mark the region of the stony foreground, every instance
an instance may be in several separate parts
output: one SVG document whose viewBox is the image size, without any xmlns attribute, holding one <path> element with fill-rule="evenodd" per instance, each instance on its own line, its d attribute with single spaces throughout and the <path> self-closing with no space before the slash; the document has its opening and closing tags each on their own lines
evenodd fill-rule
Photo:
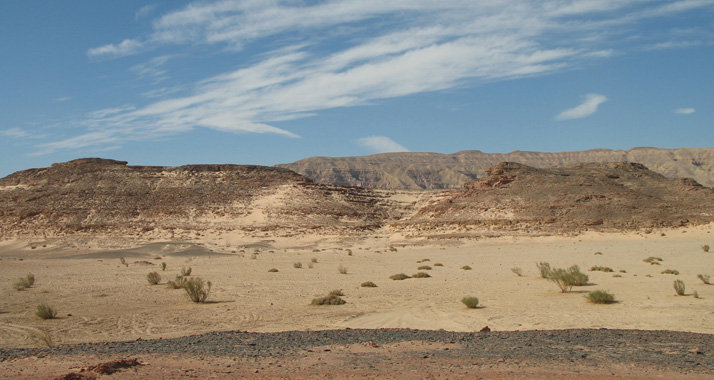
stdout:
<svg viewBox="0 0 714 380">
<path fill-rule="evenodd" d="M 112 379 L 134 378 L 155 379 L 194 378 L 319 378 L 344 379 L 367 378 L 537 378 L 559 379 L 572 378 L 599 379 L 676 378 L 699 379 L 714 378 L 714 335 L 666 331 L 592 329 L 464 333 L 405 329 L 339 330 L 268 333 L 255 333 L 235 331 L 211 333 L 172 339 L 98 343 L 59 346 L 52 349 L 0 349 L 0 378 L 35 379 L 73 378 L 65 375 L 73 372 L 85 376 L 76 378 L 99 378 L 107 375 L 97 374 L 96 364 L 136 357 L 141 365 L 121 369 L 111 375 Z"/>
</svg>

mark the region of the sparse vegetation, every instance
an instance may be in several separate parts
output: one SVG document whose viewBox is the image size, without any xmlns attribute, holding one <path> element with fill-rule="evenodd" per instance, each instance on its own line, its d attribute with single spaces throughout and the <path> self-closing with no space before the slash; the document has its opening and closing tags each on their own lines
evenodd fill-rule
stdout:
<svg viewBox="0 0 714 380">
<path fill-rule="evenodd" d="M 547 279 L 555 283 L 560 288 L 562 293 L 569 292 L 573 286 L 582 286 L 587 285 L 589 278 L 588 276 L 581 272 L 578 266 L 574 265 L 567 269 L 556 268 L 551 270 Z"/>
<path fill-rule="evenodd" d="M 613 269 L 609 267 L 599 266 L 594 266 L 590 268 L 590 271 L 594 271 L 609 272 L 614 272 L 614 270 Z"/>
<path fill-rule="evenodd" d="M 430 259 L 426 258 L 421 260 L 423 262 L 430 262 Z"/>
<path fill-rule="evenodd" d="M 536 264 L 536 265 L 539 271 L 541 278 L 546 278 L 546 279 L 550 277 L 552 270 L 551 265 L 547 262 L 540 262 Z"/>
<path fill-rule="evenodd" d="M 412 274 L 412 278 L 428 278 L 432 277 L 427 273 L 423 272 L 419 272 L 413 275 Z"/>
<path fill-rule="evenodd" d="M 613 294 L 603 290 L 590 291 L 585 297 L 588 301 L 592 303 L 599 304 L 607 304 L 615 302 L 615 297 Z"/>
<path fill-rule="evenodd" d="M 328 293 L 328 296 L 345 296 L 345 295 L 341 289 L 337 289 L 339 290 L 333 290 Z"/>
<path fill-rule="evenodd" d="M 55 309 L 51 307 L 46 304 L 42 303 L 43 304 L 38 305 L 36 310 L 35 315 L 43 320 L 56 318 L 57 312 Z"/>
<path fill-rule="evenodd" d="M 704 252 L 709 252 L 710 246 L 708 245 L 702 245 L 701 247 Z"/>
<path fill-rule="evenodd" d="M 314 257 L 311 258 L 311 263 L 317 263 L 318 261 L 318 259 Z"/>
<path fill-rule="evenodd" d="M 302 263 L 300 262 L 295 262 L 293 265 L 293 267 L 297 269 L 301 269 L 302 267 Z"/>
<path fill-rule="evenodd" d="M 273 273 L 278 272 L 278 269 L 276 268 L 272 268 L 268 270 L 268 272 Z"/>
<path fill-rule="evenodd" d="M 397 252 L 397 248 L 396 248 L 393 246 L 389 246 L 389 251 L 392 252 Z"/>
<path fill-rule="evenodd" d="M 147 275 L 147 280 L 150 285 L 158 285 L 160 282 L 161 281 L 161 277 L 159 273 L 155 271 L 148 274 Z"/>
<path fill-rule="evenodd" d="M 463 298 L 462 301 L 468 308 L 475 308 L 478 306 L 479 302 L 478 298 L 469 296 Z"/>
<path fill-rule="evenodd" d="M 699 274 L 696 276 L 705 284 L 711 284 L 710 281 L 710 277 L 709 275 Z"/>
<path fill-rule="evenodd" d="M 185 284 L 186 280 L 185 278 L 179 275 L 177 275 L 173 281 L 168 281 L 167 283 L 167 287 L 171 289 L 178 289 L 183 288 L 184 284 Z"/>
<path fill-rule="evenodd" d="M 643 262 L 649 263 L 652 265 L 660 265 L 659 261 L 660 262 L 663 261 L 662 258 L 658 257 L 651 256 L 643 260 Z"/>
<path fill-rule="evenodd" d="M 422 265 L 424 266 L 420 266 L 416 269 L 421 270 L 431 270 L 432 268 L 433 267 L 426 265 Z"/>
<path fill-rule="evenodd" d="M 338 270 L 339 273 L 342 274 L 347 274 L 348 272 L 347 268 L 342 265 L 339 265 Z"/>
<path fill-rule="evenodd" d="M 374 282 L 368 281 L 367 282 L 363 282 L 361 285 L 361 287 L 377 287 L 377 286 Z"/>
<path fill-rule="evenodd" d="M 327 295 L 329 296 L 315 298 L 312 300 L 311 305 L 342 305 L 346 303 L 347 302 L 338 296 L 334 295 Z"/>
<path fill-rule="evenodd" d="M 513 273 L 520 277 L 522 277 L 522 269 L 519 267 L 512 267 L 511 270 Z"/>
<path fill-rule="evenodd" d="M 165 262 L 163 262 L 161 263 L 162 271 L 165 271 L 167 267 L 167 263 Z"/>
<path fill-rule="evenodd" d="M 28 273 L 25 278 L 30 287 L 33 286 L 35 282 L 35 278 L 34 274 L 30 273 Z"/>
<path fill-rule="evenodd" d="M 126 266 L 127 267 L 128 267 L 128 263 L 126 261 L 124 257 L 120 257 L 120 260 L 121 264 Z"/>
<path fill-rule="evenodd" d="M 668 269 L 665 270 L 660 273 L 663 274 L 669 274 L 678 275 L 680 274 L 678 270 Z"/>
<path fill-rule="evenodd" d="M 466 265 L 464 266 L 463 266 L 459 269 L 466 270 L 472 270 L 472 268 L 470 266 Z"/>
<path fill-rule="evenodd" d="M 677 295 L 681 296 L 685 295 L 685 285 L 683 281 L 679 280 L 675 280 L 673 285 L 676 293 Z"/>
<path fill-rule="evenodd" d="M 31 286 L 26 278 L 21 278 L 17 280 L 17 281 L 13 283 L 13 288 L 18 291 L 22 291 Z"/>
<path fill-rule="evenodd" d="M 443 264 L 441 263 L 434 263 L 433 266 L 435 267 L 439 266 L 437 267 L 443 267 Z"/>
<path fill-rule="evenodd" d="M 184 277 L 190 276 L 192 272 L 192 268 L 191 267 L 185 268 L 187 267 L 182 267 L 181 272 L 181 276 Z"/>
<path fill-rule="evenodd" d="M 200 277 L 197 277 L 186 280 L 183 286 L 188 296 L 193 302 L 198 303 L 204 303 L 209 296 L 212 285 L 211 281 L 203 281 Z"/>
<path fill-rule="evenodd" d="M 397 274 L 390 276 L 390 279 L 395 280 L 404 280 L 410 278 L 412 278 L 411 277 L 403 273 L 398 273 L 400 274 Z"/>
</svg>

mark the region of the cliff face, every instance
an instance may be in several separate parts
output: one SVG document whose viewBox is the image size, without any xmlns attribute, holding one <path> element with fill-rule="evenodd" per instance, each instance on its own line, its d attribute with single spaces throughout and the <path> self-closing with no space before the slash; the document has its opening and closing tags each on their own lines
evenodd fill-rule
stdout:
<svg viewBox="0 0 714 380">
<path fill-rule="evenodd" d="M 430 224 L 437 220 L 442 224 L 462 225 L 468 228 L 482 228 L 521 231 L 573 232 L 585 229 L 608 230 L 627 230 L 645 228 L 682 226 L 691 223 L 706 223 L 714 219 L 714 190 L 704 187 L 690 179 L 672 179 L 656 173 L 637 163 L 587 163 L 541 169 L 517 163 L 504 162 L 487 169 L 489 176 L 469 182 L 459 191 L 451 192 L 449 196 L 420 210 L 409 222 Z"/>
<path fill-rule="evenodd" d="M 635 162 L 643 164 L 652 170 L 671 178 L 693 178 L 704 186 L 710 187 L 714 186 L 714 148 L 681 149 L 634 148 L 626 151 L 602 149 L 572 152 L 548 153 L 516 151 L 508 154 L 485 153 L 478 151 L 464 151 L 452 154 L 422 153 L 390 153 L 367 156 L 334 158 L 320 157 L 309 158 L 289 164 L 277 165 L 294 171 L 319 183 L 358 186 L 380 189 L 443 189 L 458 188 L 469 181 L 486 175 L 486 169 L 500 162 L 515 162 L 538 168 L 587 162 Z"/>
<path fill-rule="evenodd" d="M 249 228 L 308 227 L 313 228 L 352 227 L 372 224 L 382 219 L 385 212 L 377 204 L 378 199 L 368 190 L 314 184 L 309 180 L 287 169 L 255 166 L 223 165 L 190 165 L 178 167 L 159 167 L 127 166 L 127 162 L 101 159 L 80 159 L 53 165 L 49 168 L 25 170 L 0 179 L 0 229 L 4 235 L 42 233 L 60 234 L 81 231 L 122 231 L 129 233 L 150 231 L 154 229 L 199 231 L 210 228 L 226 230 Z"/>
</svg>

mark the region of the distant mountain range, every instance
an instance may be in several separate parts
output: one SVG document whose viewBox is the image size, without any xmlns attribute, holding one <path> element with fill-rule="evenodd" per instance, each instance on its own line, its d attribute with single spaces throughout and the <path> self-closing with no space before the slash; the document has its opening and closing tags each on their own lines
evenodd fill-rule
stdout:
<svg viewBox="0 0 714 380">
<path fill-rule="evenodd" d="M 623 150 L 594 149 L 594 150 L 553 153 L 516 151 L 504 154 L 494 153 L 485 153 L 475 150 L 458 152 L 451 154 L 427 153 L 389 153 L 355 157 L 312 157 L 289 164 L 276 165 L 294 171 L 318 183 L 357 186 L 379 189 L 442 189 L 459 188 L 471 180 L 485 176 L 488 168 L 500 162 L 514 162 L 538 168 L 589 162 L 634 162 L 643 164 L 649 169 L 671 178 L 692 178 L 704 186 L 714 187 L 714 148 L 698 148 L 664 149 L 643 147 Z"/>
</svg>

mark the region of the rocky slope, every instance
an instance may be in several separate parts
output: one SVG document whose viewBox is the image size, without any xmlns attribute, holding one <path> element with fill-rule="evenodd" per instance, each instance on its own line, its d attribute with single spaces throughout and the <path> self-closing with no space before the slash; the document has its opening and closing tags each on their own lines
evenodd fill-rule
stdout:
<svg viewBox="0 0 714 380">
<path fill-rule="evenodd" d="M 584 151 L 552 153 L 530 152 L 517 151 L 505 154 L 485 153 L 478 151 L 464 151 L 452 154 L 424 153 L 389 153 L 358 157 L 331 158 L 327 157 L 314 157 L 278 166 L 293 170 L 319 183 L 359 186 L 382 189 L 439 189 L 458 188 L 468 181 L 485 176 L 488 168 L 500 162 L 516 162 L 540 168 L 584 162 L 635 162 L 643 164 L 652 170 L 671 178 L 693 178 L 704 186 L 710 187 L 714 186 L 714 148 L 681 149 L 634 148 L 626 151 L 600 149 Z"/>
<path fill-rule="evenodd" d="M 451 225 L 466 231 L 471 230 L 566 233 L 588 229 L 617 231 L 645 228 L 682 226 L 691 223 L 705 223 L 714 220 L 714 190 L 702 186 L 692 179 L 671 179 L 649 170 L 644 165 L 633 163 L 586 163 L 541 169 L 516 163 L 504 162 L 487 169 L 489 176 L 469 182 L 459 191 L 450 192 L 446 197 L 423 208 L 413 217 L 401 224 L 423 225 L 428 230 Z"/>
<path fill-rule="evenodd" d="M 28 234 L 41 235 L 53 235 L 83 231 L 88 232 L 119 231 L 131 234 L 149 233 L 155 230 L 178 232 L 187 231 L 248 229 L 305 228 L 363 228 L 379 223 L 386 218 L 388 211 L 377 203 L 381 200 L 372 192 L 367 190 L 317 184 L 287 169 L 253 166 L 225 165 L 192 165 L 177 167 L 128 166 L 127 162 L 101 159 L 81 159 L 63 163 L 55 164 L 48 168 L 25 170 L 0 179 L 0 237 Z"/>
</svg>

